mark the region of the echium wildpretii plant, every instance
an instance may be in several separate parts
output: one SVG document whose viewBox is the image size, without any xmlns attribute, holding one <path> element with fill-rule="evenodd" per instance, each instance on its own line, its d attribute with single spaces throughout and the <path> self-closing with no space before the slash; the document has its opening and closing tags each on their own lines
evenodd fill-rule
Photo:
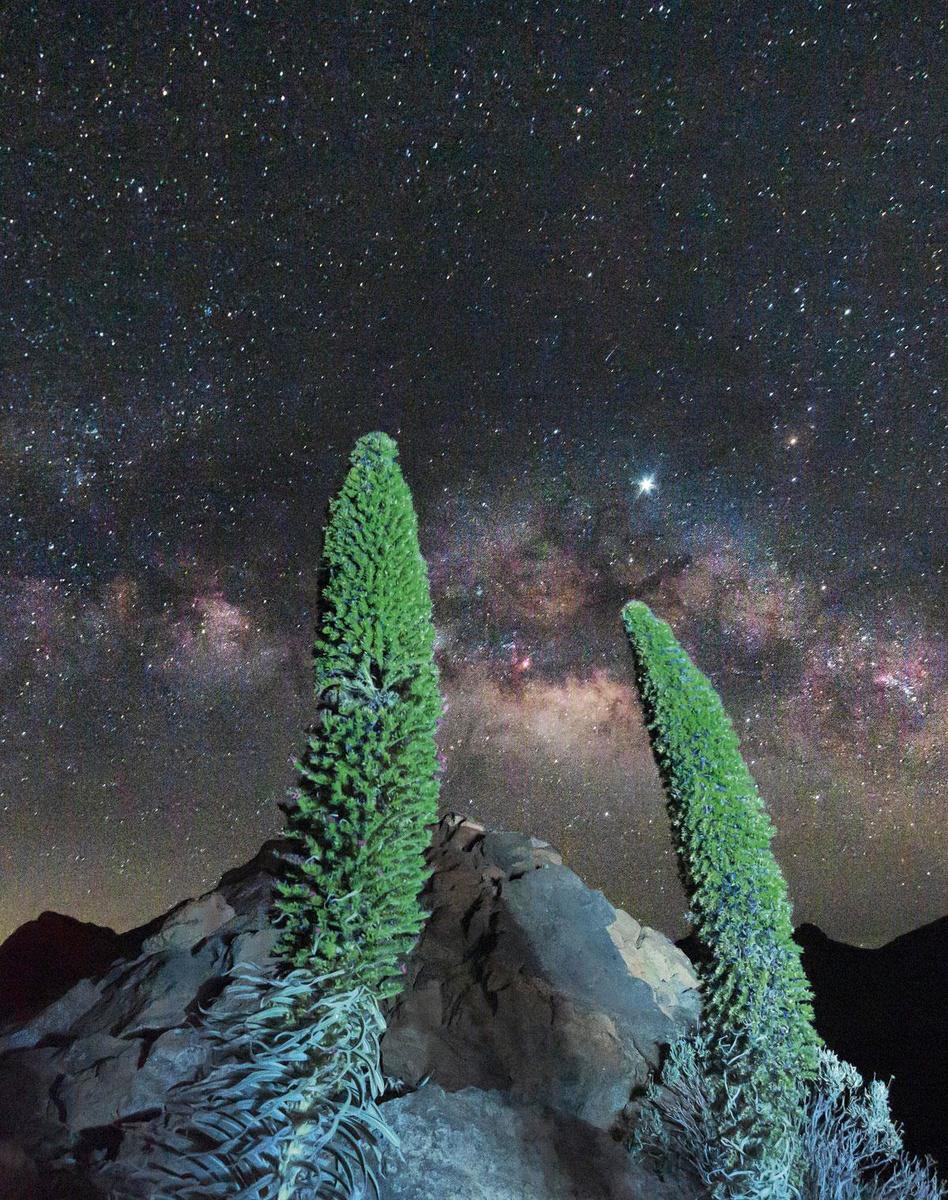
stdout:
<svg viewBox="0 0 948 1200">
<path fill-rule="evenodd" d="M 359 437 L 350 457 L 351 466 L 339 495 L 330 501 L 322 558 L 321 616 L 313 649 L 317 713 L 303 754 L 298 761 L 299 782 L 293 803 L 286 807 L 286 833 L 294 844 L 275 906 L 284 931 L 278 948 L 295 965 L 319 971 L 344 969 L 351 984 L 366 983 L 381 999 L 401 989 L 399 971 L 424 922 L 418 895 L 431 873 L 424 854 L 437 813 L 439 788 L 435 730 L 443 709 L 433 651 L 435 637 L 426 564 L 419 547 L 416 513 L 397 459 L 397 444 L 383 432 Z"/>
<path fill-rule="evenodd" d="M 438 790 L 435 730 L 442 711 L 426 565 L 419 549 L 415 511 L 397 461 L 397 446 L 385 433 L 371 433 L 357 440 L 341 492 L 331 501 L 323 548 L 321 611 L 314 652 L 317 712 L 299 768 L 299 786 L 285 812 L 290 847 L 275 882 L 279 969 L 232 982 L 205 1018 L 219 1051 L 212 1071 L 170 1095 L 159 1155 L 150 1179 L 169 1200 L 352 1200 L 377 1194 L 385 1142 L 399 1146 L 378 1105 L 387 1081 L 381 1075 L 379 1041 L 384 1025 L 378 1001 L 401 989 L 400 969 L 424 922 L 419 894 L 430 873 L 424 854 L 437 813 Z"/>
<path fill-rule="evenodd" d="M 816 1077 L 821 1040 L 814 1029 L 810 990 L 795 941 L 786 884 L 769 845 L 775 831 L 741 753 L 736 733 L 711 682 L 697 670 L 668 627 L 640 601 L 626 603 L 621 615 L 634 655 L 637 680 L 655 757 L 665 786 L 681 876 L 689 898 L 695 933 L 708 952 L 709 962 L 698 967 L 702 978 L 702 1066 L 720 1087 L 713 1106 L 721 1146 L 733 1148 L 723 1159 L 724 1168 L 758 1159 L 761 1173 L 788 1156 L 787 1136 L 802 1107 L 806 1085 Z"/>
<path fill-rule="evenodd" d="M 741 1082 L 740 1053 L 733 1043 L 716 1046 L 716 1061 L 723 1074 L 712 1076 L 707 1069 L 707 1039 L 700 1033 L 675 1040 L 663 1065 L 660 1080 L 649 1081 L 631 1139 L 632 1151 L 659 1171 L 689 1184 L 689 1194 L 696 1199 L 748 1200 L 945 1200 L 946 1194 L 930 1158 L 924 1161 L 905 1152 L 900 1130 L 891 1117 L 887 1084 L 877 1079 L 866 1085 L 854 1067 L 823 1046 L 819 1051 L 818 1079 L 808 1085 L 805 1103 L 798 1112 L 784 1113 L 780 1152 L 763 1158 L 742 1153 L 739 1141 L 729 1141 L 722 1132 L 733 1124 L 736 1112 L 762 1100 L 753 1087 Z"/>
<path fill-rule="evenodd" d="M 399 1152 L 398 1139 L 389 1128 L 378 1103 L 386 1082 L 380 1071 L 380 1039 L 385 1023 L 374 995 L 362 985 L 352 988 L 333 975 L 315 976 L 307 967 L 270 975 L 240 963 L 221 997 L 204 1016 L 205 1043 L 213 1054 L 213 1067 L 194 1081 L 170 1089 L 162 1121 L 149 1134 L 153 1149 L 144 1167 L 137 1165 L 131 1181 L 121 1160 L 103 1167 L 100 1183 L 150 1188 L 149 1194 L 167 1200 L 362 1200 L 378 1196 L 386 1142 Z"/>
</svg>

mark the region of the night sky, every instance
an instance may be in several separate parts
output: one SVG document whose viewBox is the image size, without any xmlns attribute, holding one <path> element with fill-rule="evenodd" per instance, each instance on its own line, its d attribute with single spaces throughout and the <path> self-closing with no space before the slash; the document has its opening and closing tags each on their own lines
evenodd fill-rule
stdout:
<svg viewBox="0 0 948 1200">
<path fill-rule="evenodd" d="M 442 807 L 552 840 L 585 879 L 644 921 L 678 937 L 687 929 L 660 790 L 640 717 L 619 607 L 632 595 L 649 601 L 721 691 L 774 819 L 795 915 L 844 940 L 873 945 L 948 912 L 948 632 L 946 628 L 943 262 L 944 160 L 939 134 L 945 45 L 938 3 L 634 4 L 257 3 L 29 5 L 13 0 L 0 16 L 0 936 L 47 907 L 126 929 L 208 886 L 275 832 L 313 703 L 310 659 L 322 525 L 357 436 L 381 428 L 397 439 L 430 570 L 445 713 Z"/>
</svg>

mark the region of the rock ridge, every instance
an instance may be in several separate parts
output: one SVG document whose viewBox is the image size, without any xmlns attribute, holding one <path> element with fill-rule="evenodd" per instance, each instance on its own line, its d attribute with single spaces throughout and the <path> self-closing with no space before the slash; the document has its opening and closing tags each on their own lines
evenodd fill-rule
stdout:
<svg viewBox="0 0 948 1200">
<path fill-rule="evenodd" d="M 435 1129 L 469 1128 L 477 1145 L 492 1147 L 511 1182 L 510 1196 L 567 1197 L 575 1163 L 553 1146 L 593 1148 L 634 1110 L 635 1099 L 671 1038 L 693 1026 L 699 1012 L 698 981 L 684 953 L 585 885 L 551 845 L 519 833 L 493 831 L 451 812 L 434 825 L 428 856 L 434 871 L 422 895 L 429 919 L 406 964 L 405 990 L 386 1010 L 382 1069 L 404 1083 L 383 1106 L 408 1137 L 429 1142 Z M 0 1030 L 0 1174 L 19 1170 L 16 1199 L 73 1200 L 83 1196 L 146 1200 L 134 1182 L 137 1167 L 155 1153 L 148 1137 L 170 1090 L 197 1078 L 213 1065 L 215 1049 L 200 1020 L 201 1006 L 228 1004 L 228 972 L 239 963 L 270 973 L 276 930 L 269 924 L 274 877 L 285 842 L 272 841 L 249 862 L 226 873 L 215 887 L 123 937 L 122 957 L 99 963 L 29 1019 Z M 390 1164 L 387 1196 L 423 1200 L 438 1179 L 439 1197 L 476 1197 L 476 1191 L 451 1191 L 464 1172 L 448 1159 L 423 1165 L 410 1155 Z M 512 1120 L 543 1133 L 550 1145 L 519 1146 L 502 1132 Z M 614 1181 L 589 1192 L 597 1197 L 653 1194 Z M 57 1174 L 49 1165 L 64 1155 L 73 1165 Z"/>
</svg>

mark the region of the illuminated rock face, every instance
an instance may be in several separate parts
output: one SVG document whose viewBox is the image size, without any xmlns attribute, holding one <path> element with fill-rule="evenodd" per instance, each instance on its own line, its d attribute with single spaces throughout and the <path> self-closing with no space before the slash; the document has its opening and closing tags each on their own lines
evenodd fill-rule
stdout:
<svg viewBox="0 0 948 1200">
<path fill-rule="evenodd" d="M 690 1200 L 694 1200 L 694 1190 L 676 1182 L 661 1182 L 631 1163 L 623 1146 L 604 1132 L 576 1118 L 534 1103 L 516 1102 L 507 1093 L 470 1088 L 448 1093 L 432 1082 L 386 1105 L 389 1122 L 400 1138 L 404 1159 L 387 1158 L 381 1200 L 530 1200 Z"/>
<path fill-rule="evenodd" d="M 519 834 L 489 831 L 450 815 L 441 821 L 430 852 L 435 871 L 427 890 L 428 922 L 409 962 L 405 990 L 391 1010 L 382 1044 L 383 1069 L 413 1085 L 426 1075 L 449 1091 L 470 1087 L 505 1090 L 516 1100 L 542 1103 L 608 1130 L 659 1061 L 662 1047 L 697 1020 L 697 980 L 686 956 L 661 934 L 644 927 L 586 886 L 549 845 Z"/>
<path fill-rule="evenodd" d="M 644 928 L 581 882 L 549 845 L 519 834 L 490 831 L 450 814 L 435 828 L 430 851 L 435 871 L 424 897 L 431 918 L 408 963 L 405 992 L 390 1008 L 383 1046 L 383 1069 L 413 1087 L 427 1074 L 438 1090 L 386 1102 L 417 1138 L 426 1119 L 450 1122 L 482 1100 L 485 1147 L 502 1126 L 496 1108 L 507 1106 L 551 1139 L 588 1137 L 591 1148 L 628 1108 L 629 1093 L 642 1084 L 667 1041 L 694 1022 L 698 1011 L 697 982 L 687 958 L 660 934 Z M 5 1162 L 15 1160 L 21 1181 L 30 1177 L 21 1149 L 51 1178 L 49 1162 L 69 1153 L 79 1166 L 63 1176 L 59 1196 L 103 1195 L 110 1180 L 127 1177 L 149 1152 L 149 1127 L 160 1115 L 169 1088 L 200 1076 L 213 1062 L 212 1045 L 199 1024 L 200 1007 L 228 1004 L 227 972 L 239 962 L 271 970 L 275 932 L 268 920 L 278 843 L 268 843 L 250 863 L 226 874 L 215 889 L 121 938 L 122 956 L 103 970 L 101 962 L 25 1023 L 0 1029 L 0 1197 Z M 524 1158 L 525 1179 L 550 1157 L 541 1146 L 533 1166 Z M 405 1172 L 403 1197 L 424 1196 Z M 513 1153 L 507 1142 L 495 1152 Z M 30 1194 L 22 1181 L 17 1196 Z"/>
<path fill-rule="evenodd" d="M 108 1193 L 90 1186 L 133 1164 L 146 1151 L 148 1123 L 160 1114 L 169 1087 L 197 1077 L 212 1061 L 211 1045 L 196 1021 L 199 1007 L 208 1005 L 226 990 L 226 972 L 240 961 L 272 967 L 269 951 L 276 937 L 268 918 L 277 843 L 268 843 L 250 863 L 226 874 L 212 892 L 178 905 L 163 917 L 120 938 L 124 954 L 103 972 L 92 959 L 90 972 L 24 1024 L 6 1026 L 0 1033 L 0 1146 L 11 1144 L 24 1149 L 42 1168 L 44 1195 L 74 1199 Z M 50 1162 L 65 1153 L 77 1159 L 78 1169 L 63 1172 L 60 1190 L 50 1193 Z M 4 1155 L 0 1154 L 0 1197 L 4 1197 Z M 30 1194 L 23 1184 L 22 1200 Z"/>
</svg>

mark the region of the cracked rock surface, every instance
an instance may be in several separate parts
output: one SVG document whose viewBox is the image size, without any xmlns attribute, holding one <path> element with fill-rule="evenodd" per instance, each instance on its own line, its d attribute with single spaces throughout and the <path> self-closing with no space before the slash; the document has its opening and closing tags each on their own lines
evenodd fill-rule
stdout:
<svg viewBox="0 0 948 1200">
<path fill-rule="evenodd" d="M 621 1145 L 604 1132 L 574 1118 L 539 1105 L 514 1102 L 507 1093 L 467 1088 L 450 1094 L 431 1082 L 415 1092 L 388 1104 L 390 1124 L 401 1140 L 403 1159 L 387 1156 L 381 1200 L 694 1200 L 692 1191 L 673 1181 L 662 1182 L 632 1163 Z"/>
<path fill-rule="evenodd" d="M 469 1087 L 506 1090 L 514 1100 L 541 1103 L 608 1130 L 657 1066 L 663 1046 L 696 1022 L 699 1006 L 696 976 L 687 957 L 666 936 L 641 925 L 584 884 L 549 844 L 516 833 L 491 831 L 451 814 L 442 819 L 429 854 L 435 870 L 424 897 L 430 916 L 408 964 L 405 990 L 390 1011 L 382 1048 L 384 1070 L 414 1086 L 426 1075 L 450 1092 Z"/>
<path fill-rule="evenodd" d="M 432 1081 L 414 1094 L 385 1102 L 417 1140 L 426 1119 L 450 1122 L 480 1103 L 482 1154 L 506 1155 L 508 1171 L 516 1176 L 516 1146 L 499 1114 L 506 1105 L 543 1138 L 589 1141 L 589 1151 L 625 1113 L 670 1040 L 693 1024 L 698 1014 L 697 980 L 687 957 L 664 936 L 642 926 L 579 880 L 550 845 L 516 833 L 491 831 L 450 813 L 434 828 L 429 857 L 435 871 L 422 897 L 431 917 L 407 964 L 405 991 L 389 1008 L 382 1046 L 384 1070 L 414 1088 L 427 1075 Z M 168 1089 L 197 1078 L 213 1064 L 213 1049 L 200 1023 L 200 1009 L 227 1002 L 227 971 L 239 962 L 270 970 L 276 932 L 268 922 L 279 843 L 273 841 L 246 865 L 227 873 L 213 890 L 115 941 L 122 954 L 103 969 L 100 937 L 91 970 L 25 1021 L 0 1027 L 0 1198 L 102 1197 L 107 1178 L 128 1177 L 149 1149 L 148 1125 L 161 1116 Z M 522 1147 L 525 1177 L 552 1170 L 550 1150 Z M 426 1195 L 405 1169 L 392 1182 L 404 1200 Z M 60 1177 L 48 1165 L 64 1154 L 77 1165 Z"/>
</svg>

